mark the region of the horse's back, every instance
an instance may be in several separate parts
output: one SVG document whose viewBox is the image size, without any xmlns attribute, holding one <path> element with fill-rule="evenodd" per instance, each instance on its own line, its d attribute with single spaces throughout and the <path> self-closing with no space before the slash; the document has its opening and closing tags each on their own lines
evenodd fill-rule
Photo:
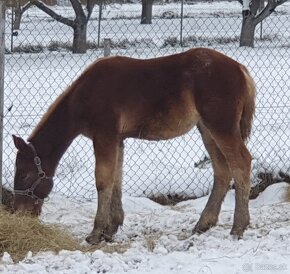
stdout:
<svg viewBox="0 0 290 274">
<path fill-rule="evenodd" d="M 182 53 L 164 57 L 143 60 L 126 57 L 112 57 L 100 59 L 91 65 L 82 76 L 85 81 L 79 81 L 83 91 L 78 97 L 78 102 L 83 102 L 85 107 L 86 115 L 95 124 L 108 128 L 108 124 L 123 137 L 135 137 L 149 139 L 168 139 L 184 134 L 202 119 L 210 117 L 216 122 L 221 118 L 218 114 L 221 108 L 225 108 L 224 112 L 230 114 L 236 106 L 232 103 L 242 95 L 243 75 L 240 64 L 228 57 L 213 50 L 197 48 Z"/>
</svg>

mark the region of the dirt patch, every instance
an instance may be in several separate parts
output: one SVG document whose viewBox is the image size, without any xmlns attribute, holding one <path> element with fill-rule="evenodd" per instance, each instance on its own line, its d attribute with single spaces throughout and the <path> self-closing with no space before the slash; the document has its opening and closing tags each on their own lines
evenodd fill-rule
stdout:
<svg viewBox="0 0 290 274">
<path fill-rule="evenodd" d="M 255 186 L 251 188 L 250 195 L 250 199 L 254 199 L 258 197 L 260 193 L 264 191 L 270 185 L 282 182 L 286 182 L 290 184 L 290 175 L 286 174 L 282 172 L 279 172 L 279 176 L 275 176 L 271 173 L 261 173 L 263 172 L 259 173 L 257 177 L 260 179 L 260 183 Z"/>
<path fill-rule="evenodd" d="M 168 194 L 170 195 L 165 195 L 155 196 L 147 197 L 151 200 L 161 205 L 168 205 L 173 206 L 182 201 L 192 200 L 198 198 L 195 196 L 184 196 L 176 194 L 172 195 Z"/>
<path fill-rule="evenodd" d="M 260 181 L 257 185 L 251 187 L 250 194 L 250 199 L 254 199 L 258 197 L 260 193 L 264 191 L 270 185 L 282 182 L 286 182 L 290 184 L 290 175 L 282 172 L 279 172 L 278 176 L 274 176 L 272 173 L 268 173 L 262 172 L 257 175 Z M 197 198 L 199 197 L 193 196 L 185 196 L 176 194 L 172 195 L 164 195 L 147 197 L 153 201 L 162 205 L 168 205 L 173 206 L 182 201 L 192 200 Z M 289 191 L 286 198 L 286 201 L 290 201 L 290 185 L 289 187 Z M 235 188 L 234 185 L 230 188 Z"/>
</svg>

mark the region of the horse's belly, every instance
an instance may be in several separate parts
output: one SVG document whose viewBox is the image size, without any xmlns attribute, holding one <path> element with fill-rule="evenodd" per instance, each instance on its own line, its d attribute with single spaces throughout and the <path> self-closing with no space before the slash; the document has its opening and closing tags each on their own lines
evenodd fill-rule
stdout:
<svg viewBox="0 0 290 274">
<path fill-rule="evenodd" d="M 192 100 L 187 100 L 181 104 L 172 106 L 167 113 L 159 113 L 146 123 L 145 123 L 143 132 L 140 136 L 145 139 L 150 139 L 154 140 L 163 139 L 169 139 L 177 137 L 182 135 L 186 133 L 195 126 L 198 122 L 200 118 L 198 113 Z"/>
<path fill-rule="evenodd" d="M 171 100 L 171 103 L 164 101 L 161 106 L 150 111 L 146 109 L 139 112 L 135 109 L 122 114 L 121 125 L 123 136 L 152 140 L 162 140 L 174 138 L 182 135 L 186 133 L 196 125 L 200 118 L 200 117 L 196 109 L 194 101 L 190 90 L 184 90 L 181 94 L 178 100 Z"/>
<path fill-rule="evenodd" d="M 199 116 L 195 113 L 186 113 L 188 114 L 181 117 L 176 116 L 174 117 L 169 117 L 165 119 L 156 120 L 148 125 L 149 126 L 145 127 L 144 134 L 141 134 L 141 138 L 154 140 L 163 139 L 163 140 L 168 139 L 174 138 L 182 135 L 186 133 L 194 127 L 197 123 L 199 119 Z"/>
</svg>

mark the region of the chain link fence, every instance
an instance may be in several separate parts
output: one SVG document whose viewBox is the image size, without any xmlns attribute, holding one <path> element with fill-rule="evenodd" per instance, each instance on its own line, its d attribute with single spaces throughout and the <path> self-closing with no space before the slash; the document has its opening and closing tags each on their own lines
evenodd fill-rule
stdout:
<svg viewBox="0 0 290 274">
<path fill-rule="evenodd" d="M 96 5 L 87 26 L 87 54 L 71 54 L 73 34 L 72 28 L 56 21 L 36 7 L 31 7 L 22 15 L 20 29 L 13 29 L 14 13 L 12 7 L 6 10 L 6 31 L 4 126 L 3 181 L 8 188 L 13 186 L 14 164 L 16 152 L 12 141 L 11 133 L 27 138 L 49 106 L 66 87 L 95 59 L 103 56 L 103 42 L 106 37 L 111 40 L 111 55 L 124 55 L 139 58 L 148 58 L 177 53 L 193 47 L 210 47 L 222 52 L 247 66 L 257 83 L 257 106 L 252 135 L 248 145 L 254 158 L 253 163 L 252 180 L 253 184 L 259 182 L 259 173 L 272 173 L 275 178 L 290 172 L 290 121 L 289 117 L 290 69 L 290 6 L 288 2 L 281 6 L 256 29 L 255 48 L 239 48 L 239 38 L 242 21 L 241 8 L 238 2 L 219 2 L 213 3 L 179 2 L 166 4 L 154 3 L 153 10 L 152 24 L 140 24 L 141 4 L 112 4 L 104 6 L 101 11 Z M 156 142 L 131 139 L 126 140 L 125 149 L 123 184 L 124 194 L 136 196 L 151 196 L 191 197 L 202 196 L 211 190 L 213 174 L 208 156 L 197 130 L 194 129 L 187 134 L 173 140 Z M 96 196 L 94 181 L 94 158 L 91 141 L 79 136 L 73 143 L 63 157 L 59 165 L 55 179 L 54 191 L 79 199 L 90 199 Z M 54 12 L 70 19 L 75 17 L 72 6 L 51 6 Z"/>
</svg>

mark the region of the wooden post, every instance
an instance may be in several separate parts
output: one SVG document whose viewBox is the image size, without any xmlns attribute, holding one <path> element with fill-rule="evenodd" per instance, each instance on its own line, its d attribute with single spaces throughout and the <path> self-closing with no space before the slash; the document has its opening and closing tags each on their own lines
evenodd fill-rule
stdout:
<svg viewBox="0 0 290 274">
<path fill-rule="evenodd" d="M 104 41 L 104 57 L 106 57 L 110 56 L 110 51 L 111 39 L 105 38 Z"/>
<path fill-rule="evenodd" d="M 2 174 L 2 170 L 3 164 L 2 166 L 3 156 L 3 114 L 4 92 L 4 73 L 5 51 L 5 0 L 0 0 L 0 204 L 2 204 L 2 186 L 3 188 L 2 180 L 3 172 Z"/>
</svg>

